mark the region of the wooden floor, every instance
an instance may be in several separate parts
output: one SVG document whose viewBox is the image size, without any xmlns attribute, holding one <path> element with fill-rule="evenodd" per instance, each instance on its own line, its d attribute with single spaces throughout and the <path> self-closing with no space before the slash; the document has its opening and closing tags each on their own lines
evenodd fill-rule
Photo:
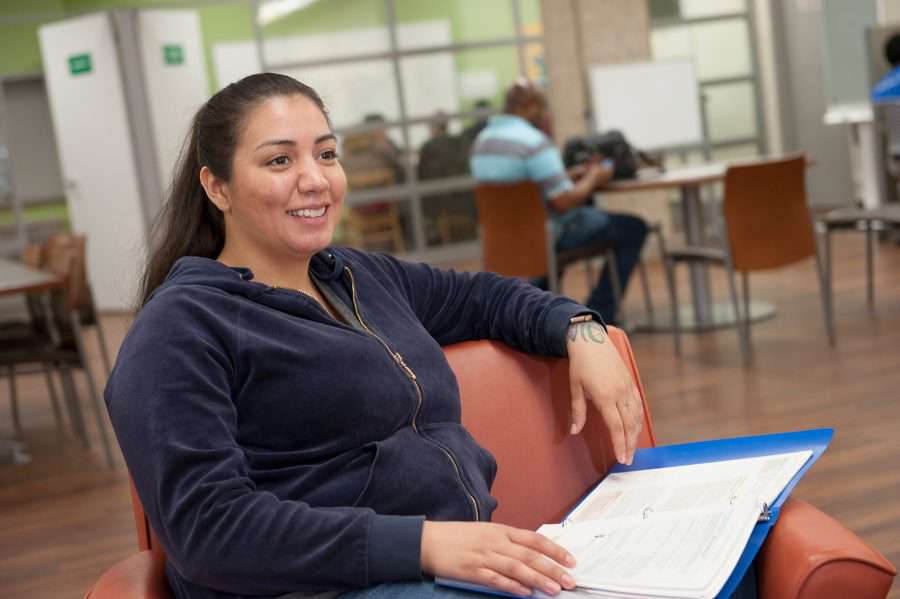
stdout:
<svg viewBox="0 0 900 599">
<path fill-rule="evenodd" d="M 826 343 L 814 270 L 810 263 L 752 277 L 754 298 L 773 301 L 779 310 L 776 318 L 753 326 L 754 367 L 743 369 L 735 333 L 729 330 L 686 336 L 683 357 L 675 359 L 670 336 L 662 334 L 633 335 L 632 339 L 660 443 L 667 443 L 825 426 L 837 429 L 831 447 L 793 493 L 814 504 L 844 523 L 896 564 L 900 564 L 900 282 L 900 247 L 882 243 L 877 262 L 877 308 L 873 314 L 866 309 L 862 236 L 848 233 L 836 235 L 836 289 L 838 346 L 832 350 Z M 84 449 L 69 433 L 58 437 L 41 377 L 25 376 L 19 380 L 27 438 L 35 460 L 28 466 L 0 465 L 0 597 L 7 599 L 77 599 L 106 567 L 135 550 L 135 540 L 124 468 L 106 469 L 94 427 L 92 449 Z M 113 347 L 117 347 L 128 325 L 125 317 L 105 317 L 104 324 Z M 564 290 L 579 299 L 586 293 L 583 273 L 569 272 Z M 6 390 L 0 393 L 0 439 L 10 433 Z M 658 310 L 665 310 L 660 273 L 650 267 Z M 632 312 L 640 310 L 640 293 L 633 292 L 628 305 Z M 713 276 L 717 295 L 724 298 L 721 277 Z M 686 274 L 681 272 L 682 298 L 687 301 Z M 890 598 L 900 599 L 900 584 L 895 583 Z"/>
</svg>

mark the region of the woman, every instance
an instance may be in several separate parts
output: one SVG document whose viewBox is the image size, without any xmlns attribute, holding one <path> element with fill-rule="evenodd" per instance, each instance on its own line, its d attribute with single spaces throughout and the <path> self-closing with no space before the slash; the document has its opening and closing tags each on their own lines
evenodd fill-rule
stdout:
<svg viewBox="0 0 900 599">
<path fill-rule="evenodd" d="M 168 556 L 167 575 L 177 598 L 349 596 L 353 597 L 455 597 L 424 579 L 443 575 L 526 595 L 533 587 L 553 595 L 575 584 L 564 568 L 575 565 L 565 550 L 536 533 L 488 523 L 495 502 L 489 492 L 497 464 L 461 426 L 458 387 L 439 346 L 468 339 L 495 338 L 528 352 L 570 357 L 573 435 L 582 430 L 588 398 L 600 412 L 612 434 L 618 460 L 630 463 L 643 418 L 640 400 L 624 366 L 590 311 L 566 298 L 552 296 L 522 282 L 485 273 L 464 274 L 329 245 L 340 215 L 347 184 L 336 154 L 336 141 L 320 97 L 310 88 L 286 76 L 259 73 L 217 92 L 197 113 L 151 248 L 137 317 L 124 342 L 105 394 L 116 433 L 148 517 Z"/>
</svg>

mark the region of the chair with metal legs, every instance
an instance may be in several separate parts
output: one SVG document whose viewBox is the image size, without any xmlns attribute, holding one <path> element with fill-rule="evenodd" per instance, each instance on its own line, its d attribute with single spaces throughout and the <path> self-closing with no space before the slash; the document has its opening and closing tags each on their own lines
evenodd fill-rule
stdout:
<svg viewBox="0 0 900 599">
<path fill-rule="evenodd" d="M 622 310 L 623 290 L 612 245 L 608 243 L 599 243 L 564 251 L 556 251 L 551 221 L 547 217 L 539 187 L 531 182 L 510 184 L 482 184 L 476 187 L 475 194 L 479 216 L 483 269 L 504 275 L 535 279 L 547 276 L 549 289 L 558 294 L 561 288 L 561 275 L 565 268 L 577 262 L 585 261 L 589 290 L 597 283 L 590 263 L 597 258 L 604 259 L 610 270 L 610 278 L 617 309 L 613 318 L 619 318 Z M 652 302 L 643 266 L 640 261 L 638 265 L 649 315 L 653 313 Z M 649 230 L 659 236 L 661 249 L 665 248 L 660 229 L 657 225 Z M 672 295 L 671 279 L 667 273 L 667 282 Z"/>
<path fill-rule="evenodd" d="M 47 316 L 42 305 L 40 293 L 26 295 L 26 305 L 29 316 L 29 322 L 14 322 L 4 323 L 0 328 L 0 340 L 7 338 L 12 339 L 19 339 L 37 334 L 36 324 L 43 322 Z M 18 400 L 18 390 L 16 382 L 16 367 L 19 359 L 4 360 L 6 353 L 0 350 L 0 364 L 6 363 L 6 374 L 8 381 L 11 417 L 14 431 L 17 438 L 22 439 L 23 431 Z M 58 431 L 62 435 L 63 423 L 59 400 L 51 374 L 55 368 L 52 363 L 46 362 L 39 365 L 44 376 L 50 399 L 55 423 Z M 38 244 L 27 244 L 23 250 L 21 260 L 24 265 L 39 270 L 43 268 L 44 256 L 44 247 Z"/>
<path fill-rule="evenodd" d="M 840 208 L 828 212 L 817 221 L 817 227 L 823 239 L 826 279 L 828 283 L 829 305 L 833 309 L 833 288 L 831 250 L 831 234 L 837 230 L 852 230 L 864 232 L 866 239 L 866 252 L 867 302 L 870 312 L 875 309 L 874 257 L 877 237 L 883 232 L 900 229 L 900 204 L 890 203 L 873 208 L 857 207 Z M 885 168 L 891 174 L 895 186 L 900 179 L 900 102 L 888 102 L 874 105 L 876 121 L 881 131 L 886 155 Z"/>
<path fill-rule="evenodd" d="M 70 247 L 58 246 L 47 251 L 45 268 L 65 280 L 66 284 L 62 291 L 53 293 L 50 301 L 50 322 L 35 320 L 35 332 L 18 337 L 4 336 L 0 341 L 0 362 L 8 365 L 29 364 L 51 364 L 60 371 L 64 391 L 63 395 L 72 425 L 84 445 L 89 447 L 89 441 L 78 398 L 77 390 L 71 372 L 72 368 L 81 368 L 84 373 L 96 422 L 107 461 L 112 468 L 114 464 L 111 444 L 104 418 L 98 387 L 95 382 L 83 341 L 80 315 L 83 305 L 78 302 L 85 296 L 77 294 L 77 286 L 74 282 L 83 266 L 84 255 Z M 76 293 L 69 294 L 70 287 L 76 289 Z"/>
<path fill-rule="evenodd" d="M 723 206 L 725 232 L 723 245 L 718 247 L 700 247 L 692 246 L 670 250 L 667 259 L 672 266 L 679 262 L 698 262 L 723 266 L 728 275 L 729 292 L 734 309 L 743 361 L 749 365 L 753 359 L 750 339 L 750 300 L 749 273 L 781 267 L 811 257 L 815 258 L 827 336 L 830 344 L 834 345 L 834 332 L 825 271 L 819 255 L 807 199 L 805 183 L 806 158 L 803 154 L 783 158 L 762 160 L 729 167 L 726 173 Z M 676 301 L 672 306 L 676 353 L 680 353 L 680 325 Z M 735 272 L 740 272 L 742 281 L 742 301 L 738 300 Z"/>
<path fill-rule="evenodd" d="M 879 232 L 900 229 L 900 205 L 896 204 L 873 209 L 857 208 L 844 208 L 831 211 L 820 218 L 817 224 L 823 238 L 824 252 L 824 266 L 828 285 L 829 305 L 833 310 L 833 279 L 831 253 L 831 234 L 837 230 L 855 230 L 864 232 L 866 239 L 866 294 L 868 307 L 873 312 L 875 308 L 874 259 L 877 237 Z"/>
</svg>

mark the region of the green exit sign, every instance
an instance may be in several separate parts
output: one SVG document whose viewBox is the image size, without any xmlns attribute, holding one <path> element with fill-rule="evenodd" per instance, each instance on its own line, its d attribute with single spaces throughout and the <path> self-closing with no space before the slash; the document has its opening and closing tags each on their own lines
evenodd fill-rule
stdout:
<svg viewBox="0 0 900 599">
<path fill-rule="evenodd" d="M 184 63 L 184 53 L 181 45 L 170 44 L 172 45 L 163 45 L 163 51 L 164 63 L 167 65 L 180 65 Z"/>
<path fill-rule="evenodd" d="M 92 70 L 92 61 L 90 53 L 83 53 L 70 56 L 68 59 L 70 73 L 72 76 L 90 73 Z"/>
</svg>

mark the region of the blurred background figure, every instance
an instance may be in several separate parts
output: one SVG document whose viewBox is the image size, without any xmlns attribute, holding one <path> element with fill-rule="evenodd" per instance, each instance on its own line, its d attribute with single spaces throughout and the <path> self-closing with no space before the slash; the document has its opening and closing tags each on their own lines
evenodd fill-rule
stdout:
<svg viewBox="0 0 900 599">
<path fill-rule="evenodd" d="M 388 135 L 386 126 L 372 129 L 364 128 L 358 132 L 346 134 L 343 141 L 340 160 L 347 177 L 349 189 L 353 191 L 370 190 L 398 185 L 406 180 L 403 152 Z M 406 251 L 406 239 L 399 203 L 393 198 L 389 197 L 384 200 L 362 206 L 346 206 L 343 227 L 343 240 L 350 245 L 361 248 L 401 253 Z M 374 113 L 365 116 L 362 124 L 373 126 L 386 121 L 381 114 Z"/>
<path fill-rule="evenodd" d="M 467 190 L 456 190 L 427 195 L 423 197 L 423 213 L 425 218 L 427 241 L 429 245 L 443 244 L 468 239 L 475 239 L 477 231 L 477 216 L 472 192 Z M 420 148 L 417 169 L 417 178 L 422 181 L 468 175 L 468 154 L 469 146 L 462 135 L 453 135 L 449 133 L 448 119 L 445 113 L 437 111 L 430 122 L 430 137 Z"/>
</svg>

